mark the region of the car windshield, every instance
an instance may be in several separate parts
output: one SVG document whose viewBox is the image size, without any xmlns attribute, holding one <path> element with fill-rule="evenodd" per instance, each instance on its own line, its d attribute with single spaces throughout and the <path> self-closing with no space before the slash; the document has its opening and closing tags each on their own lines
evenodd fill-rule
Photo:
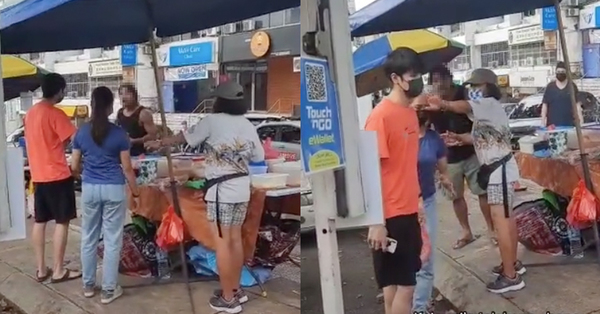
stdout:
<svg viewBox="0 0 600 314">
<path fill-rule="evenodd" d="M 514 109 L 510 115 L 509 119 L 521 119 L 540 118 L 541 116 L 541 112 L 542 104 L 531 105 L 527 105 L 524 103 L 519 103 Z"/>
<path fill-rule="evenodd" d="M 507 104 L 503 104 L 503 108 L 505 109 L 506 114 L 510 116 L 510 115 L 517 105 L 516 103 L 509 103 Z"/>
</svg>

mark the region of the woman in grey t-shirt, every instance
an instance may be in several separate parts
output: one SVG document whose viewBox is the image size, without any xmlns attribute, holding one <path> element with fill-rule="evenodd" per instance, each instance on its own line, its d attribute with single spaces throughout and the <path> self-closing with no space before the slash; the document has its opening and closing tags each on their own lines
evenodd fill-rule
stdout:
<svg viewBox="0 0 600 314">
<path fill-rule="evenodd" d="M 450 111 L 467 114 L 474 122 L 472 132 L 463 134 L 452 134 L 457 141 L 474 145 L 477 156 L 483 168 L 498 162 L 503 164 L 490 173 L 487 189 L 488 201 L 490 205 L 498 241 L 502 262 L 499 266 L 493 268 L 493 272 L 498 275 L 497 279 L 487 285 L 488 291 L 496 293 L 503 293 L 523 289 L 525 284 L 520 275 L 525 274 L 525 269 L 517 257 L 517 231 L 515 221 L 511 214 L 514 189 L 513 185 L 519 178 L 519 172 L 517 164 L 512 154 L 510 141 L 511 137 L 509 126 L 509 120 L 500 102 L 501 94 L 497 86 L 497 76 L 493 71 L 486 69 L 477 69 L 472 72 L 471 77 L 465 84 L 469 85 L 468 94 L 468 101 L 445 101 L 437 96 L 431 96 L 428 100 L 429 104 L 421 109 L 428 110 Z"/>
</svg>

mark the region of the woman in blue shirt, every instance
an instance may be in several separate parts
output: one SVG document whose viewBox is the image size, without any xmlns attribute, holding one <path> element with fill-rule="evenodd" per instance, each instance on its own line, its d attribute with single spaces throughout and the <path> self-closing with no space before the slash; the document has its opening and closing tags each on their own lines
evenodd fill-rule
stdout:
<svg viewBox="0 0 600 314">
<path fill-rule="evenodd" d="M 428 112 L 422 111 L 416 111 L 419 119 L 420 133 L 418 161 L 418 174 L 422 197 L 426 228 L 431 244 L 431 252 L 427 261 L 423 264 L 421 269 L 417 275 L 417 282 L 414 293 L 413 302 L 413 312 L 418 313 L 429 313 L 428 308 L 432 296 L 434 275 L 433 274 L 433 258 L 435 247 L 435 243 L 437 232 L 436 193 L 436 172 L 439 172 L 439 181 L 444 188 L 452 193 L 452 184 L 448 177 L 447 170 L 446 147 L 442 139 L 439 134 L 430 128 L 430 124 Z"/>
<path fill-rule="evenodd" d="M 97 248 L 101 234 L 103 234 L 104 250 L 101 302 L 106 305 L 121 296 L 123 292 L 121 288 L 117 283 L 119 266 L 123 237 L 123 229 L 126 212 L 126 198 L 125 185 L 127 181 L 134 198 L 140 195 L 132 165 L 129 151 L 130 147 L 129 136 L 123 129 L 109 122 L 108 116 L 113 112 L 114 95 L 109 88 L 103 86 L 93 90 L 91 100 L 92 112 L 91 121 L 81 126 L 74 137 L 72 159 L 72 170 L 76 176 L 79 172 L 81 162 L 83 158 L 82 187 L 82 205 L 83 209 L 82 226 L 81 256 L 83 275 L 83 293 L 85 297 L 91 298 L 95 295 L 97 260 Z"/>
</svg>

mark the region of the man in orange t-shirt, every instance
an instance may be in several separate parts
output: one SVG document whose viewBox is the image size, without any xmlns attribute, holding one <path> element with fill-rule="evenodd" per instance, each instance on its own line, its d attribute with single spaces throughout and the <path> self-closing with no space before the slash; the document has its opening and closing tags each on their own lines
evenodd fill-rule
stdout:
<svg viewBox="0 0 600 314">
<path fill-rule="evenodd" d="M 410 107 L 413 100 L 422 93 L 423 86 L 421 61 L 417 53 L 409 48 L 400 48 L 389 54 L 384 66 L 384 71 L 392 83 L 392 91 L 373 110 L 367 120 L 365 130 L 377 132 L 381 171 L 383 205 L 384 209 L 385 225 L 371 226 L 369 230 L 369 242 L 373 250 L 375 274 L 379 287 L 383 289 L 386 314 L 411 314 L 414 288 L 416 284 L 416 275 L 421 267 L 421 252 L 423 244 L 418 216 L 420 191 L 417 168 L 419 144 L 419 125 L 415 110 Z M 388 237 L 397 241 L 397 247 L 394 253 L 387 252 Z"/>
<path fill-rule="evenodd" d="M 74 180 L 65 156 L 65 148 L 77 130 L 64 112 L 54 106 L 62 101 L 67 82 L 61 75 L 54 73 L 45 75 L 42 82 L 43 100 L 34 105 L 26 114 L 24 123 L 26 146 L 32 181 L 34 185 L 34 211 L 35 221 L 32 232 L 32 239 L 36 257 L 37 268 L 36 277 L 39 282 L 43 282 L 49 279 L 54 283 L 74 279 L 81 276 L 80 272 L 67 269 L 63 267 L 69 224 L 71 220 L 76 218 L 76 206 Z M 44 253 L 46 224 L 53 219 L 56 223 L 54 238 L 54 252 L 52 269 L 46 267 Z"/>
</svg>

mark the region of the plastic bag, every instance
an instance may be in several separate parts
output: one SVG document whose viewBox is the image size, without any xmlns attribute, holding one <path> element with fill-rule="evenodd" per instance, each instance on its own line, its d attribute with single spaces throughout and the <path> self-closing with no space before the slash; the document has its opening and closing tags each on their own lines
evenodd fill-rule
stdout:
<svg viewBox="0 0 600 314">
<path fill-rule="evenodd" d="M 584 182 L 580 180 L 573 193 L 573 195 L 567 209 L 567 220 L 571 226 L 582 229 L 590 225 L 590 223 L 596 221 L 598 216 L 598 206 L 596 197 L 586 187 Z"/>
<path fill-rule="evenodd" d="M 184 227 L 182 219 L 175 213 L 173 206 L 169 206 L 168 210 L 163 215 L 161 223 L 156 236 L 156 242 L 158 246 L 162 249 L 166 251 L 182 242 L 184 238 Z"/>
<path fill-rule="evenodd" d="M 272 140 L 271 138 L 267 138 L 264 142 L 263 144 L 263 148 L 265 153 L 265 160 L 274 159 L 275 159 L 279 158 L 279 152 L 272 147 Z"/>
</svg>

